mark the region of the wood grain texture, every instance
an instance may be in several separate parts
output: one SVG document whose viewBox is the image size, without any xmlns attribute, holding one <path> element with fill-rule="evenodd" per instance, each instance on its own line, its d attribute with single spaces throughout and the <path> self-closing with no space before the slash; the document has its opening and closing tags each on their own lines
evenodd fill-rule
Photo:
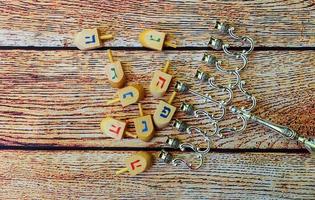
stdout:
<svg viewBox="0 0 315 200">
<path fill-rule="evenodd" d="M 215 1 L 211 0 L 205 1 L 122 1 L 118 0 L 110 1 L 89 0 L 85 1 L 76 0 L 72 1 L 5 1 L 1 0 L 0 5 L 0 46 L 38 46 L 61 47 L 73 46 L 72 40 L 75 33 L 84 28 L 99 27 L 103 31 L 114 34 L 116 39 L 105 44 L 109 46 L 118 46 L 139 47 L 138 34 L 145 28 L 152 28 L 175 34 L 180 41 L 179 46 L 206 46 L 210 35 L 219 35 L 213 28 L 215 20 L 223 20 L 235 24 L 238 33 L 242 34 L 246 33 L 257 41 L 257 46 L 270 47 L 314 47 L 315 41 L 315 8 L 313 0 L 305 0 L 275 1 L 271 0 L 259 1 Z M 230 40 L 232 46 L 240 45 Z"/>
<path fill-rule="evenodd" d="M 123 120 L 139 116 L 137 105 L 133 105 L 123 108 L 118 104 L 106 107 L 105 102 L 115 94 L 116 90 L 111 88 L 105 76 L 105 67 L 108 62 L 105 51 L 29 51 L 17 50 L 11 51 L 2 50 L 0 54 L 1 67 L 0 72 L 0 106 L 0 145 L 9 146 L 32 146 L 36 147 L 45 146 L 72 147 L 160 147 L 165 140 L 167 136 L 175 136 L 188 142 L 202 143 L 202 138 L 177 132 L 170 127 L 158 132 L 151 142 L 146 143 L 139 140 L 126 138 L 121 141 L 112 140 L 101 133 L 99 124 L 103 116 L 110 116 Z M 256 96 L 258 105 L 255 114 L 279 124 L 287 125 L 301 134 L 314 137 L 315 112 L 314 83 L 315 68 L 314 51 L 302 51 L 298 54 L 294 51 L 262 51 L 251 54 L 249 66 L 240 75 L 249 83 L 245 86 Z M 138 82 L 143 83 L 147 95 L 143 101 L 144 114 L 152 114 L 158 102 L 147 92 L 152 72 L 159 69 L 163 66 L 166 59 L 171 59 L 171 65 L 169 73 L 175 75 L 176 80 L 184 80 L 190 84 L 194 84 L 194 89 L 212 94 L 215 99 L 220 97 L 215 90 L 211 90 L 205 85 L 199 85 L 193 78 L 193 74 L 199 66 L 217 78 L 218 82 L 223 82 L 228 78 L 216 73 L 212 67 L 207 67 L 200 62 L 203 51 L 166 51 L 162 53 L 150 51 L 113 51 L 114 58 L 121 60 L 129 83 Z M 215 138 L 213 148 L 300 148 L 297 144 L 261 126 L 249 123 L 247 130 L 242 134 L 228 137 L 223 139 Z M 188 94 L 180 94 L 175 98 L 174 105 L 178 107 L 182 101 L 198 104 L 196 108 L 205 108 L 209 111 L 215 110 L 212 104 L 205 105 L 203 101 Z M 177 112 L 175 116 L 187 122 L 191 125 L 197 125 L 205 129 L 210 129 L 206 119 L 200 120 L 186 116 L 181 112 Z M 228 115 L 226 120 L 220 125 L 239 124 L 236 118 Z M 243 105 L 244 98 L 236 92 L 234 101 L 236 105 Z M 134 132 L 134 127 L 130 124 L 127 131 Z M 216 52 L 209 52 L 218 56 L 223 55 Z M 166 96 L 160 99 L 167 99 Z"/>
<path fill-rule="evenodd" d="M 235 154 L 213 153 L 209 154 L 204 167 L 196 171 L 190 171 L 183 167 L 173 167 L 160 162 L 156 161 L 151 169 L 133 178 L 127 175 L 115 176 L 115 171 L 123 167 L 123 161 L 134 152 L 79 151 L 12 151 L 2 150 L 0 154 L 1 161 L 0 166 L 0 184 L 1 188 L 0 199 L 18 199 L 277 199 L 314 199 L 315 193 L 314 187 L 315 169 L 315 162 L 308 154 L 254 153 Z"/>
</svg>

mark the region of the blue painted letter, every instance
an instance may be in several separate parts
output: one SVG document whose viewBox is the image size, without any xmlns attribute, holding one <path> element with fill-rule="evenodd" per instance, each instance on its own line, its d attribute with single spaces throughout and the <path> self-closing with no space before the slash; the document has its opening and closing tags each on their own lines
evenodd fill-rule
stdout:
<svg viewBox="0 0 315 200">
<path fill-rule="evenodd" d="M 164 106 L 164 107 L 161 114 L 160 115 L 161 117 L 166 118 L 169 116 L 171 109 L 168 107 Z"/>
<path fill-rule="evenodd" d="M 88 36 L 85 37 L 86 41 L 85 43 L 87 44 L 91 43 L 95 43 L 95 35 L 93 35 L 92 38 L 90 37 Z M 90 40 L 89 41 L 90 38 L 92 39 Z"/>
<path fill-rule="evenodd" d="M 124 99 L 128 97 L 126 96 L 130 96 L 133 97 L 133 95 L 134 97 L 133 92 L 129 92 L 124 94 L 123 93 L 123 97 Z"/>
<path fill-rule="evenodd" d="M 142 121 L 142 123 L 144 126 L 143 130 L 141 131 L 143 132 L 147 132 L 148 131 L 147 122 L 146 121 Z"/>
</svg>

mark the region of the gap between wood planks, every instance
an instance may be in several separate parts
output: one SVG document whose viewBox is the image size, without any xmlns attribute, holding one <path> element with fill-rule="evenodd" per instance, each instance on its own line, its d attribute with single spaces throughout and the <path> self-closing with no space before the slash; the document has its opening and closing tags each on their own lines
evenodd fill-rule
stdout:
<svg viewBox="0 0 315 200">
<path fill-rule="evenodd" d="M 75 50 L 82 51 L 75 47 L 51 47 L 45 46 L 41 47 L 29 46 L 0 46 L 0 50 L 29 50 L 46 51 L 50 51 L 63 50 L 61 51 L 70 50 Z M 315 47 L 256 47 L 255 46 L 254 51 L 314 51 Z M 95 51 L 103 51 L 108 49 L 115 50 L 136 51 L 155 51 L 142 47 L 113 47 L 108 46 L 92 50 Z M 172 51 L 180 51 L 189 50 L 193 51 L 206 50 L 215 50 L 210 47 L 203 47 L 185 46 L 187 47 L 167 48 L 169 47 L 163 48 L 163 50 Z M 245 48 L 237 47 L 231 47 L 228 49 L 239 51 L 244 49 Z"/>
<path fill-rule="evenodd" d="M 76 147 L 50 146 L 36 145 L 32 146 L 28 145 L 30 146 L 0 146 L 0 150 L 28 150 L 35 151 L 39 150 L 48 151 L 60 151 L 64 150 L 77 151 L 83 150 L 88 151 L 105 151 L 103 150 L 110 151 L 160 151 L 163 149 L 167 149 L 167 151 L 176 152 L 180 150 L 170 148 L 154 147 Z M 210 150 L 210 152 L 217 153 L 287 153 L 306 154 L 309 152 L 305 149 L 233 149 L 224 148 L 220 149 L 214 149 Z M 191 150 L 186 150 L 186 152 L 191 152 Z"/>
</svg>

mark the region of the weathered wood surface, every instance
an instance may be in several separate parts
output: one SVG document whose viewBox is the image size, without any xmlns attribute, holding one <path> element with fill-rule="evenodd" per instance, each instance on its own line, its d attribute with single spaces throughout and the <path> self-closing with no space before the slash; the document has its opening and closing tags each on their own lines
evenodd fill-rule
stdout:
<svg viewBox="0 0 315 200">
<path fill-rule="evenodd" d="M 183 167 L 173 167 L 157 161 L 150 170 L 135 177 L 131 177 L 127 175 L 115 176 L 115 171 L 123 167 L 123 160 L 133 152 L 84 151 L 13 151 L 1 150 L 0 155 L 1 160 L 0 169 L 0 199 L 112 199 L 232 199 L 314 199 L 315 193 L 315 161 L 307 154 L 253 153 L 235 154 L 213 153 L 209 154 L 204 167 L 197 171 L 190 171 Z"/>
<path fill-rule="evenodd" d="M 202 138 L 194 139 L 190 136 L 178 132 L 169 127 L 162 131 L 157 132 L 157 136 L 150 142 L 146 143 L 136 139 L 125 139 L 121 141 L 115 141 L 101 134 L 99 126 L 102 117 L 109 115 L 123 120 L 133 118 L 139 114 L 136 104 L 123 109 L 120 105 L 106 106 L 105 102 L 113 96 L 116 90 L 111 88 L 105 77 L 105 69 L 108 59 L 105 51 L 91 51 L 87 52 L 73 51 L 45 51 L 1 50 L 0 55 L 1 68 L 0 73 L 0 125 L 0 145 L 9 146 L 29 146 L 90 147 L 160 147 L 165 140 L 166 136 L 175 136 L 186 141 L 194 141 L 202 144 Z M 315 67 L 314 51 L 258 51 L 251 54 L 249 66 L 242 73 L 242 77 L 248 82 L 247 87 L 256 97 L 258 106 L 254 113 L 277 123 L 289 126 L 301 134 L 314 137 L 315 112 L 314 83 Z M 162 53 L 151 51 L 113 51 L 114 59 L 121 60 L 129 82 L 141 82 L 145 87 L 148 96 L 142 101 L 145 114 L 152 114 L 158 101 L 147 92 L 152 72 L 161 68 L 164 64 L 165 59 L 171 59 L 170 74 L 176 74 L 176 80 L 184 80 L 191 84 L 195 84 L 194 88 L 199 89 L 198 82 L 193 81 L 193 73 L 199 66 L 216 76 L 219 81 L 225 79 L 212 69 L 199 62 L 204 51 L 166 51 Z M 218 148 L 255 148 L 259 149 L 274 148 L 300 148 L 296 143 L 260 126 L 250 123 L 247 129 L 243 134 L 220 139 L 216 138 L 213 147 Z M 207 120 L 200 121 L 186 116 L 182 112 L 177 112 L 176 117 L 185 121 L 192 125 L 199 125 L 203 128 L 208 128 Z M 174 105 L 179 106 L 181 99 L 193 103 L 200 103 L 199 108 L 205 107 L 201 100 L 188 95 L 180 94 L 175 100 Z M 214 94 L 218 91 L 211 91 L 204 85 L 198 90 Z M 222 125 L 237 122 L 236 118 L 228 118 Z M 241 102 L 244 98 L 237 93 L 235 103 Z M 210 52 L 220 57 L 222 53 Z M 128 130 L 133 133 L 134 128 L 130 126 Z"/>
<path fill-rule="evenodd" d="M 79 0 L 69 1 L 13 1 L 0 1 L 0 46 L 36 46 L 65 47 L 72 46 L 73 35 L 78 31 L 84 28 L 99 27 L 104 31 L 114 34 L 115 39 L 105 44 L 109 46 L 121 46 L 138 47 L 138 34 L 145 28 L 152 28 L 157 29 L 175 34 L 180 41 L 179 46 L 206 46 L 209 36 L 219 34 L 213 28 L 215 20 L 224 20 L 235 24 L 238 33 L 247 34 L 255 38 L 257 46 L 268 47 L 314 47 L 315 41 L 315 8 L 313 0 L 303 1 L 299 0 L 281 1 L 248 1 L 244 2 L 236 1 L 181 1 L 103 1 L 95 0 L 83 1 Z M 239 45 L 232 42 L 233 46 Z"/>
</svg>

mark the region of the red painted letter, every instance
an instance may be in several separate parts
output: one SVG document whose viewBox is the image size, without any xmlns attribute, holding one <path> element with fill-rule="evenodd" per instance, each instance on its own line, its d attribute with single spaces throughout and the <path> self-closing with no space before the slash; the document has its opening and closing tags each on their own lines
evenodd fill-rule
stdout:
<svg viewBox="0 0 315 200">
<path fill-rule="evenodd" d="M 162 81 L 161 88 L 163 88 L 164 84 L 166 80 L 167 79 L 165 79 L 161 77 L 159 77 L 159 81 L 157 82 L 156 86 L 158 86 L 160 82 L 160 79 Z"/>
<path fill-rule="evenodd" d="M 139 160 L 137 160 L 131 163 L 131 165 L 132 171 L 133 169 L 134 171 L 135 167 L 140 167 L 142 165 L 140 164 L 136 166 L 134 165 L 139 162 L 141 161 Z"/>
<path fill-rule="evenodd" d="M 109 129 L 109 131 L 118 135 L 120 131 L 121 127 L 117 127 L 116 125 L 112 125 L 113 128 L 115 128 L 115 130 L 111 129 Z"/>
</svg>

